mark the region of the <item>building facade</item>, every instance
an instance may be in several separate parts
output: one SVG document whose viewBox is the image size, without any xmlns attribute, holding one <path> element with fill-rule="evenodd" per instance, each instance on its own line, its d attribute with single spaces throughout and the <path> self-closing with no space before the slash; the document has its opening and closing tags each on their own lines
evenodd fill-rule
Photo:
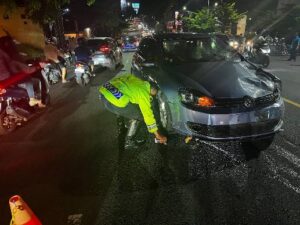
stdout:
<svg viewBox="0 0 300 225">
<path fill-rule="evenodd" d="M 43 48 L 44 46 L 44 34 L 43 30 L 39 25 L 34 23 L 29 19 L 27 18 L 25 14 L 25 10 L 23 8 L 19 8 L 15 9 L 12 13 L 7 14 L 4 7 L 0 6 L 0 36 L 5 36 L 8 32 L 13 38 L 22 43 L 30 45 L 37 48 Z"/>
</svg>

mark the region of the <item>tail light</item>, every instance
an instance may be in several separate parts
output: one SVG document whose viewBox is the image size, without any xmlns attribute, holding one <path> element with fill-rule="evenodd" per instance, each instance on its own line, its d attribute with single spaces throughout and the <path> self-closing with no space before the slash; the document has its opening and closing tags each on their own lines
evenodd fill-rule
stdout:
<svg viewBox="0 0 300 225">
<path fill-rule="evenodd" d="M 100 49 L 99 49 L 102 53 L 107 54 L 109 54 L 111 50 L 109 46 L 105 44 L 105 45 L 100 46 Z"/>
<path fill-rule="evenodd" d="M 84 65 L 80 63 L 76 63 L 76 67 L 84 67 Z"/>
<path fill-rule="evenodd" d="M 0 95 L 2 95 L 6 93 L 6 89 L 0 87 Z"/>
</svg>

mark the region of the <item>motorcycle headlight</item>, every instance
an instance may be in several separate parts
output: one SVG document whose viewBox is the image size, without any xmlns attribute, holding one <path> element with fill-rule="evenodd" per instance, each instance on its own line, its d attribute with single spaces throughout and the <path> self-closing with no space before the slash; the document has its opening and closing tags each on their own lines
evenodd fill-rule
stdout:
<svg viewBox="0 0 300 225">
<path fill-rule="evenodd" d="M 195 107 L 209 108 L 215 106 L 215 104 L 214 100 L 210 97 L 204 95 L 196 91 L 191 90 L 187 89 L 180 89 L 179 92 L 180 99 L 183 104 Z"/>
</svg>

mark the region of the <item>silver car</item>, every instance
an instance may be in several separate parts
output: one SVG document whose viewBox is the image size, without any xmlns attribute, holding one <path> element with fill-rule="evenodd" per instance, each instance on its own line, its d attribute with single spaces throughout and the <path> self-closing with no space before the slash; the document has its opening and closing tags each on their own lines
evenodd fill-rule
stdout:
<svg viewBox="0 0 300 225">
<path fill-rule="evenodd" d="M 215 35 L 187 33 L 173 34 L 163 34 L 142 39 L 138 50 L 133 57 L 132 72 L 143 79 L 156 83 L 160 89 L 158 97 L 161 125 L 170 132 L 174 131 L 181 134 L 198 138 L 218 141 L 231 140 L 248 141 L 255 144 L 263 144 L 267 146 L 271 144 L 275 133 L 279 132 L 283 124 L 284 105 L 281 95 L 281 81 L 273 75 L 253 65 L 231 48 L 222 39 Z"/>
<path fill-rule="evenodd" d="M 117 66 L 122 64 L 122 51 L 114 39 L 107 37 L 93 37 L 95 38 L 88 39 L 87 42 L 88 47 L 93 51 L 92 59 L 95 66 L 99 66 L 111 69 L 112 70 L 116 70 Z"/>
</svg>

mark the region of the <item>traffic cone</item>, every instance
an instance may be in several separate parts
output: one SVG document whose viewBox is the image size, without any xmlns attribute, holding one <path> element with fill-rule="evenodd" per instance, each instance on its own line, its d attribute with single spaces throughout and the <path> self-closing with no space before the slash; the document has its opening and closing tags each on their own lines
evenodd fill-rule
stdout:
<svg viewBox="0 0 300 225">
<path fill-rule="evenodd" d="M 42 224 L 25 202 L 23 200 L 20 196 L 16 195 L 12 197 L 9 200 L 10 210 L 11 208 L 12 219 L 10 225 L 42 225 Z"/>
</svg>

